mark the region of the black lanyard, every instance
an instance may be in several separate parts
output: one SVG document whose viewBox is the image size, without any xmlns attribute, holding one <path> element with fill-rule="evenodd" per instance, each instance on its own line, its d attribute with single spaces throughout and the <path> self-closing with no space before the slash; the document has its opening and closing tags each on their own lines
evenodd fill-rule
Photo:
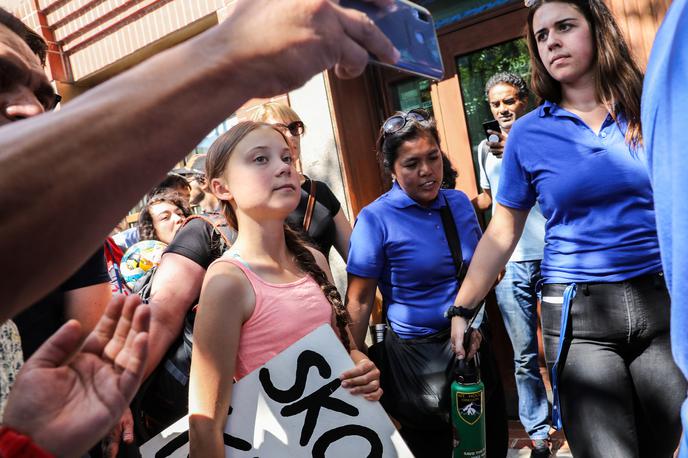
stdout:
<svg viewBox="0 0 688 458">
<path fill-rule="evenodd" d="M 445 233 L 450 249 L 451 253 L 457 272 L 456 277 L 460 285 L 465 277 L 467 272 L 467 266 L 463 260 L 461 245 L 454 218 L 453 217 L 448 200 L 443 194 L 445 206 L 440 209 L 440 213 Z"/>
</svg>

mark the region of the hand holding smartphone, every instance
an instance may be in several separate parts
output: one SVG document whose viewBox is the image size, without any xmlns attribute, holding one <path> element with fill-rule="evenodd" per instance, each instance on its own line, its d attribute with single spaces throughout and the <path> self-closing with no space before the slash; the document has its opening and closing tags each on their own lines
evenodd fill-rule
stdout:
<svg viewBox="0 0 688 458">
<path fill-rule="evenodd" d="M 378 7 L 371 3 L 360 0 L 340 0 L 340 6 L 355 9 L 368 15 L 399 51 L 401 56 L 398 62 L 393 65 L 381 63 L 374 56 L 370 56 L 370 60 L 381 65 L 388 66 L 424 77 L 436 80 L 442 79 L 444 71 L 440 50 L 433 19 L 428 10 L 407 0 L 395 0 L 395 6 L 387 10 Z"/>
<path fill-rule="evenodd" d="M 486 137 L 489 142 L 495 143 L 500 141 L 499 136 L 493 133 L 489 133 L 489 131 L 497 132 L 501 132 L 501 129 L 497 120 L 491 120 L 482 123 L 483 129 Z"/>
</svg>

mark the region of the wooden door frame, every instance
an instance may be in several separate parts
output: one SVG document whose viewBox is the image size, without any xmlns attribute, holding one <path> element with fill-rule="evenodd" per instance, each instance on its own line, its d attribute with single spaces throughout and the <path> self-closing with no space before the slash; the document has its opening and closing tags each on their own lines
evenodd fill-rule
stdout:
<svg viewBox="0 0 688 458">
<path fill-rule="evenodd" d="M 528 11 L 521 2 L 515 2 L 471 17 L 457 23 L 446 26 L 437 31 L 445 70 L 444 80 L 431 84 L 431 94 L 434 113 L 441 139 L 441 146 L 459 172 L 456 188 L 462 190 L 471 198 L 478 194 L 478 186 L 473 169 L 472 151 L 463 104 L 459 77 L 456 70 L 456 59 L 460 56 L 522 37 Z M 390 114 L 393 110 L 392 102 L 393 96 L 391 88 L 395 83 L 412 78 L 402 72 L 386 69 L 380 70 L 380 88 L 383 95 L 385 113 Z"/>
<path fill-rule="evenodd" d="M 330 100 L 330 108 L 334 122 L 335 137 L 339 150 L 346 191 L 354 217 L 366 205 L 389 188 L 388 175 L 375 154 L 375 142 L 381 122 L 393 112 L 391 85 L 408 78 L 407 74 L 386 68 L 370 67 L 362 76 L 352 80 L 338 80 L 331 71 L 327 72 L 326 83 Z M 522 36 L 527 15 L 527 8 L 519 1 L 484 12 L 438 30 L 438 35 L 446 73 L 443 81 L 431 84 L 431 96 L 443 148 L 459 171 L 457 186 L 471 197 L 476 196 L 478 188 L 473 170 L 472 154 L 458 76 L 456 72 L 456 60 L 458 56 L 514 39 Z"/>
</svg>

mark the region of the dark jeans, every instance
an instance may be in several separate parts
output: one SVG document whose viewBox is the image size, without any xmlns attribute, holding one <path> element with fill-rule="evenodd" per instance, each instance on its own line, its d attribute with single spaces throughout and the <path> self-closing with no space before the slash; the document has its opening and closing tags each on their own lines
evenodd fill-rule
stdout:
<svg viewBox="0 0 688 458">
<path fill-rule="evenodd" d="M 652 274 L 617 283 L 600 283 L 580 284 L 572 304 L 566 335 L 566 342 L 560 363 L 560 402 L 565 433 L 573 455 L 577 458 L 597 457 L 602 458 L 670 458 L 678 445 L 681 432 L 680 407 L 686 391 L 686 381 L 672 359 L 669 336 L 670 299 L 661 274 Z M 566 284 L 545 284 L 542 293 L 542 320 L 546 359 L 550 371 L 556 357 L 559 338 L 562 297 Z"/>
</svg>

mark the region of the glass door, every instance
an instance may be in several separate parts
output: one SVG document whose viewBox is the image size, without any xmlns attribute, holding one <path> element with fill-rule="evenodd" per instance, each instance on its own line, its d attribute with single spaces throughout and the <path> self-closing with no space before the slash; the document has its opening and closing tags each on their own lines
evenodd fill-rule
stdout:
<svg viewBox="0 0 688 458">
<path fill-rule="evenodd" d="M 413 78 L 390 84 L 392 96 L 392 105 L 395 111 L 408 111 L 412 109 L 421 108 L 432 114 L 433 110 L 431 95 L 431 81 L 423 78 Z"/>
</svg>

